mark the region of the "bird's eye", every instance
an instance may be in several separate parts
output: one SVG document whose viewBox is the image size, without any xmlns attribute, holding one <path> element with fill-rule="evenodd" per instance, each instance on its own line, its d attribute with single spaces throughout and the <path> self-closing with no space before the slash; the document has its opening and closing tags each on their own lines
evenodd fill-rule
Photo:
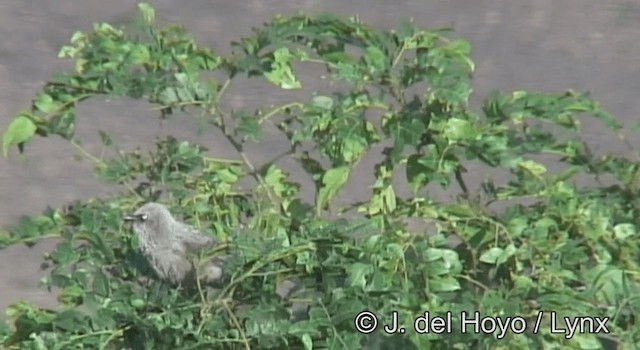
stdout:
<svg viewBox="0 0 640 350">
<path fill-rule="evenodd" d="M 147 214 L 142 214 L 139 216 L 140 220 L 145 221 L 147 220 L 148 216 Z"/>
</svg>

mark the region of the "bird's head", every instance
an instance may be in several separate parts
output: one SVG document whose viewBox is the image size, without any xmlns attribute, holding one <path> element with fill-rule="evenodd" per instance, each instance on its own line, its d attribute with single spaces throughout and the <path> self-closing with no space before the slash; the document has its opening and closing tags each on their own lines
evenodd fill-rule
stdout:
<svg viewBox="0 0 640 350">
<path fill-rule="evenodd" d="M 157 203 L 148 203 L 138 208 L 134 213 L 123 216 L 123 220 L 132 224 L 132 227 L 135 233 L 143 239 L 154 239 L 166 232 L 169 229 L 173 222 L 173 218 L 168 210 L 164 205 Z"/>
</svg>

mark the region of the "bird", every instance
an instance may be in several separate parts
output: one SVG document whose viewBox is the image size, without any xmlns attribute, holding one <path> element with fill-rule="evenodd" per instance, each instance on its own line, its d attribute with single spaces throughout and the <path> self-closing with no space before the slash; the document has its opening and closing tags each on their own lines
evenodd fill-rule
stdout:
<svg viewBox="0 0 640 350">
<path fill-rule="evenodd" d="M 175 286 L 193 284 L 197 277 L 197 269 L 191 258 L 192 253 L 212 248 L 219 242 L 214 236 L 205 235 L 186 224 L 175 219 L 165 205 L 155 202 L 151 202 L 143 205 L 134 212 L 123 217 L 124 222 L 131 223 L 133 232 L 137 235 L 142 253 L 146 258 L 159 278 Z M 206 283 L 211 283 L 220 279 L 222 275 L 222 267 L 220 263 L 212 260 L 205 265 L 204 279 Z"/>
</svg>

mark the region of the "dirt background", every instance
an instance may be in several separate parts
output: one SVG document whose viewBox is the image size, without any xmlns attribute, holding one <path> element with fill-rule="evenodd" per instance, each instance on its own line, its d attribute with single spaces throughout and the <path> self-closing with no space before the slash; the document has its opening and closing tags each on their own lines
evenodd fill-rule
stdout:
<svg viewBox="0 0 640 350">
<path fill-rule="evenodd" d="M 241 1 L 199 0 L 179 1 L 153 0 L 159 20 L 185 25 L 201 43 L 223 52 L 228 50 L 228 43 L 251 33 L 251 28 L 262 24 L 277 14 L 291 14 L 300 10 L 316 13 L 329 11 L 341 15 L 358 15 L 363 21 L 385 28 L 393 27 L 403 18 L 413 17 L 417 25 L 424 28 L 455 27 L 455 35 L 471 40 L 477 69 L 474 87 L 477 101 L 494 89 L 509 90 L 524 89 L 548 91 L 563 91 L 570 88 L 589 91 L 630 128 L 637 123 L 640 101 L 640 3 L 632 1 L 566 0 L 322 0 L 255 0 Z M 16 112 L 29 106 L 34 95 L 54 72 L 70 68 L 70 63 L 56 58 L 59 48 L 67 42 L 74 31 L 90 29 L 93 22 L 128 23 L 136 14 L 136 1 L 102 0 L 2 0 L 0 6 L 0 127 L 3 131 Z M 0 158 L 0 227 L 16 223 L 21 216 L 41 213 L 48 206 L 56 207 L 74 200 L 100 196 L 122 189 L 105 186 L 94 179 L 89 162 L 75 162 L 70 146 L 56 137 L 32 141 L 24 157 L 13 151 L 8 158 Z M 114 101 L 96 100 L 82 105 L 79 111 L 79 133 L 90 151 L 99 151 L 96 130 L 106 130 L 125 148 L 151 144 L 156 136 L 170 134 L 204 143 L 219 156 L 230 155 L 228 146 L 215 136 L 194 136 L 195 125 L 173 120 L 160 124 L 145 103 L 122 100 Z M 52 306 L 56 299 L 36 285 L 44 273 L 39 269 L 43 254 L 51 250 L 54 243 L 45 241 L 32 248 L 17 245 L 0 251 L 0 310 L 19 299 L 27 299 L 43 306 Z M 228 101 L 233 106 L 264 105 L 277 102 L 283 93 L 264 83 L 242 81 L 232 86 Z M 597 149 L 625 153 L 629 150 L 610 133 L 587 124 L 584 134 Z M 250 151 L 257 158 L 272 155 L 286 145 L 278 138 Z M 348 196 L 368 195 L 367 186 L 350 186 Z M 313 88 L 314 82 L 303 77 L 303 85 Z M 638 137 L 629 140 L 637 145 Z"/>
</svg>

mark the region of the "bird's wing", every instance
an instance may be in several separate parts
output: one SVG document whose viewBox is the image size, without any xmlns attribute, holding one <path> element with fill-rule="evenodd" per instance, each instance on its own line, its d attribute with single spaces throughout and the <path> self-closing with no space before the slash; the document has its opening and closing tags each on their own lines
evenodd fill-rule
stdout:
<svg viewBox="0 0 640 350">
<path fill-rule="evenodd" d="M 188 250 L 198 250 L 212 247 L 217 241 L 214 237 L 206 235 L 194 230 L 193 228 L 183 223 L 177 222 L 178 228 L 176 231 L 176 235 Z"/>
</svg>

